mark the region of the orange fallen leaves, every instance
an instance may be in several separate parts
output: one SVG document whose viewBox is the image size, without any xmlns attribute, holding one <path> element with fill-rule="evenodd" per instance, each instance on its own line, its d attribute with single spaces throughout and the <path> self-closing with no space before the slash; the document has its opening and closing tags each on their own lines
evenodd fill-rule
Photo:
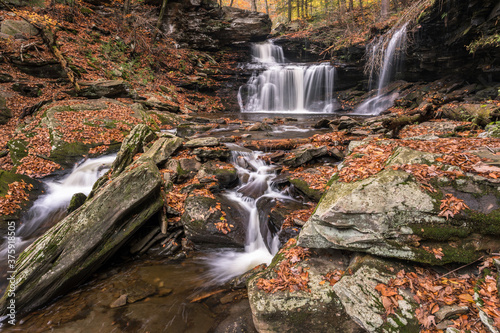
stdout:
<svg viewBox="0 0 500 333">
<path fill-rule="evenodd" d="M 496 327 L 500 327 L 500 302 L 496 280 L 498 273 L 494 271 L 493 256 L 484 261 L 481 267 L 493 269 L 482 276 L 475 276 L 468 274 L 450 277 L 442 277 L 430 270 L 418 268 L 413 272 L 408 273 L 403 270 L 397 273 L 396 278 L 392 279 L 386 284 L 381 283 L 375 287 L 380 294 L 387 315 L 395 313 L 399 306 L 397 301 L 404 298 L 400 296 L 399 289 L 407 289 L 411 291 L 414 299 L 419 305 L 414 314 L 422 327 L 421 332 L 442 332 L 435 327 L 440 322 L 435 315 L 442 307 L 453 305 L 468 307 L 468 313 L 457 315 L 448 319 L 452 322 L 450 326 L 458 329 L 462 332 L 466 331 L 488 333 L 487 329 L 479 319 L 479 311 L 483 311 L 493 320 Z"/>
<path fill-rule="evenodd" d="M 385 163 L 392 153 L 395 146 L 391 141 L 389 144 L 382 144 L 370 143 L 367 145 L 356 147 L 350 155 L 345 159 L 343 168 L 339 172 L 339 180 L 343 182 L 351 182 L 365 179 L 379 172 L 385 168 Z"/>
<path fill-rule="evenodd" d="M 448 221 L 448 218 L 453 217 L 459 213 L 461 211 L 465 209 L 469 209 L 469 208 L 464 202 L 464 201 L 455 197 L 451 194 L 446 194 L 445 199 L 441 200 L 440 210 L 441 208 L 441 210 L 438 216 L 444 216 Z"/>
<path fill-rule="evenodd" d="M 320 285 L 322 285 L 328 281 L 330 286 L 334 286 L 342 277 L 344 275 L 345 271 L 337 269 L 336 269 L 332 271 L 330 271 L 326 274 L 325 274 L 324 278 L 320 283 Z"/>
<path fill-rule="evenodd" d="M 286 291 L 293 292 L 301 290 L 310 292 L 308 286 L 309 278 L 309 274 L 304 267 L 297 265 L 307 258 L 309 254 L 308 248 L 296 246 L 296 239 L 291 238 L 278 253 L 284 254 L 284 259 L 278 263 L 274 269 L 275 276 L 277 277 L 269 279 L 259 278 L 257 282 L 257 287 L 262 290 L 268 293 L 273 293 L 277 291 Z"/>
<path fill-rule="evenodd" d="M 33 186 L 32 184 L 28 184 L 22 180 L 8 184 L 8 190 L 6 195 L 0 197 L 0 215 L 6 216 L 9 215 L 14 214 L 17 210 L 21 208 L 20 204 L 24 201 L 28 200 L 29 196 L 26 191 L 32 190 Z"/>
</svg>

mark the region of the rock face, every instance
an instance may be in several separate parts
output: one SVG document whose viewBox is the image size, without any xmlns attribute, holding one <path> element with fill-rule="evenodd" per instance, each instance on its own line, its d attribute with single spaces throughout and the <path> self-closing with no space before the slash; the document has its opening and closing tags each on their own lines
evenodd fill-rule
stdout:
<svg viewBox="0 0 500 333">
<path fill-rule="evenodd" d="M 316 210 L 302 230 L 299 237 L 299 244 L 304 247 L 323 248 L 331 248 L 365 252 L 385 257 L 391 257 L 433 264 L 442 264 L 452 262 L 468 263 L 478 258 L 486 251 L 498 249 L 500 230 L 500 199 L 497 181 L 471 175 L 452 180 L 441 176 L 435 187 L 438 192 L 432 193 L 422 188 L 414 176 L 406 172 L 393 167 L 408 164 L 438 164 L 438 155 L 420 152 L 404 147 L 398 147 L 389 159 L 385 169 L 366 179 L 348 183 L 335 180 L 320 202 Z M 449 219 L 439 215 L 441 202 L 447 192 L 462 200 L 471 208 Z"/>
<path fill-rule="evenodd" d="M 285 261 L 283 253 L 276 256 L 269 268 L 251 278 L 248 283 L 248 293 L 255 326 L 259 332 L 303 332 L 306 326 L 308 332 L 405 332 L 417 332 L 419 326 L 413 314 L 413 310 L 416 306 L 410 294 L 401 292 L 403 299 L 399 301 L 399 308 L 396 313 L 386 316 L 385 310 L 380 301 L 378 292 L 374 288 L 380 283 L 386 283 L 402 265 L 375 258 L 369 256 L 356 258 L 347 268 L 347 258 L 338 255 L 312 254 L 310 258 L 295 265 L 293 269 L 308 272 L 308 291 L 302 290 L 293 291 L 287 290 L 280 290 L 270 293 L 259 288 L 258 283 L 260 279 L 268 280 L 276 278 L 276 272 L 287 268 L 282 267 Z M 338 272 L 340 280 L 332 285 L 327 281 L 326 274 Z M 343 274 L 347 269 L 350 273 Z"/>
<path fill-rule="evenodd" d="M 52 228 L 26 249 L 19 257 L 16 263 L 15 281 L 16 285 L 16 308 L 21 314 L 33 310 L 82 281 L 112 255 L 152 216 L 162 207 L 163 203 L 160 195 L 161 177 L 156 165 L 150 160 L 138 160 L 83 205 Z M 0 301 L 0 312 L 5 315 L 9 302 L 8 293 Z"/>
<path fill-rule="evenodd" d="M 426 80 L 431 81 L 446 75 L 454 74 L 459 75 L 462 79 L 475 80 L 498 81 L 500 76 L 500 58 L 498 54 L 498 47 L 494 44 L 486 44 L 473 54 L 467 50 L 467 46 L 481 41 L 481 37 L 498 36 L 497 20 L 500 13 L 498 9 L 498 2 L 494 0 L 469 0 L 465 1 L 459 0 L 448 0 L 441 3 L 437 3 L 422 16 L 417 29 L 413 32 L 414 42 L 407 53 L 405 65 L 405 80 Z"/>
<path fill-rule="evenodd" d="M 194 193 L 185 200 L 185 212 L 181 219 L 187 238 L 197 244 L 210 244 L 218 246 L 225 245 L 223 246 L 243 247 L 245 244 L 245 237 L 246 221 L 248 221 L 249 216 L 248 212 L 233 202 L 228 200 L 222 196 L 197 195 Z"/>
<path fill-rule="evenodd" d="M 254 41 L 264 40 L 270 32 L 271 28 L 271 22 L 268 16 L 264 13 L 252 12 L 235 8 L 220 8 L 217 3 L 205 0 L 199 1 L 177 1 L 169 2 L 166 17 L 166 22 L 170 27 L 172 36 L 182 46 L 188 46 L 192 48 L 207 50 L 216 50 L 225 46 L 232 45 Z"/>
<path fill-rule="evenodd" d="M 45 158 L 65 166 L 71 166 L 74 161 L 89 153 L 90 149 L 99 146 L 107 146 L 108 151 L 117 150 L 123 138 L 123 134 L 131 130 L 135 124 L 149 117 L 146 113 L 142 111 L 140 105 L 127 105 L 111 99 L 102 99 L 83 101 L 71 100 L 67 101 L 62 105 L 56 102 L 43 107 L 39 112 L 44 114 L 37 126 L 22 126 L 18 129 L 21 134 L 8 143 L 11 157 L 16 166 L 20 160 L 28 155 L 28 151 L 32 148 L 28 138 L 42 135 L 50 140 L 50 151 Z M 92 135 L 85 134 L 85 132 L 92 133 Z"/>
</svg>

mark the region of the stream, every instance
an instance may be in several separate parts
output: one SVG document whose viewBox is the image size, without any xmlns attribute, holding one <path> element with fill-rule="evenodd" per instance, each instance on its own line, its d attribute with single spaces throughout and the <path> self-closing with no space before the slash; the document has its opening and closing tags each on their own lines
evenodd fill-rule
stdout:
<svg viewBox="0 0 500 333">
<path fill-rule="evenodd" d="M 227 324 L 239 321 L 241 327 L 247 324 L 252 333 L 251 314 L 245 293 L 241 291 L 217 291 L 217 287 L 262 263 L 269 264 L 279 249 L 278 228 L 268 221 L 259 219 L 261 208 L 269 202 L 279 201 L 284 203 L 296 201 L 284 190 L 278 189 L 275 185 L 277 170 L 262 160 L 264 153 L 228 144 L 232 152 L 232 163 L 237 170 L 239 183 L 235 188 L 226 191 L 222 194 L 249 215 L 244 249 L 220 249 L 195 255 L 184 260 L 142 258 L 138 260 L 121 259 L 118 266 L 102 267 L 86 284 L 42 309 L 34 312 L 22 319 L 19 326 L 4 327 L 4 332 L 42 332 L 48 330 L 55 332 L 216 332 Z M 336 69 L 328 63 L 310 65 L 287 62 L 282 49 L 270 42 L 252 45 L 252 63 L 244 65 L 254 73 L 247 83 L 239 88 L 240 119 L 260 120 L 268 114 L 298 117 L 293 121 L 274 126 L 272 131 L 256 134 L 253 139 L 310 137 L 316 130 L 310 127 L 317 117 L 333 116 L 340 107 L 335 95 Z M 45 231 L 66 215 L 66 209 L 73 194 L 81 192 L 87 195 L 95 182 L 109 167 L 116 156 L 105 156 L 83 162 L 62 179 L 45 181 L 46 193 L 39 198 L 23 218 L 16 239 L 18 254 Z M 384 52 L 384 62 L 379 74 L 377 94 L 358 107 L 352 114 L 367 115 L 378 114 L 391 106 L 396 96 L 383 92 L 393 75 L 395 58 L 403 47 L 406 31 L 404 27 L 394 33 L 390 41 L 376 44 L 373 52 Z M 235 129 L 228 126 L 212 130 L 209 134 L 221 137 L 232 134 Z M 122 295 L 134 296 L 127 306 L 113 306 Z M 202 298 L 204 303 L 197 302 L 201 294 L 214 293 Z M 5 244 L 0 250 L 0 256 L 6 256 Z"/>
</svg>

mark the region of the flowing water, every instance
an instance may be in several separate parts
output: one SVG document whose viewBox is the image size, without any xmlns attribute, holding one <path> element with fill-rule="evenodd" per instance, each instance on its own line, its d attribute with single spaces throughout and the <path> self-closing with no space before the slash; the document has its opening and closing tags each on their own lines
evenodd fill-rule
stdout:
<svg viewBox="0 0 500 333">
<path fill-rule="evenodd" d="M 387 43 L 385 38 L 380 38 L 371 43 L 367 51 L 370 59 L 368 60 L 371 65 L 370 74 L 370 85 L 371 85 L 377 62 L 382 62 L 378 76 L 377 95 L 363 102 L 353 113 L 359 115 L 377 115 L 384 111 L 392 106 L 394 101 L 397 97 L 397 93 L 387 93 L 385 90 L 396 71 L 397 68 L 405 49 L 406 43 L 406 24 L 394 32 L 390 40 Z"/>
<path fill-rule="evenodd" d="M 40 196 L 26 214 L 22 217 L 19 225 L 16 231 L 16 253 L 19 254 L 40 235 L 60 220 L 66 215 L 66 210 L 73 195 L 79 193 L 89 194 L 95 181 L 107 171 L 116 156 L 112 155 L 93 159 L 89 159 L 74 168 L 71 173 L 60 180 L 52 180 L 44 182 L 44 186 L 46 190 L 44 195 Z M 7 272 L 7 268 L 1 266 L 7 264 L 7 243 L 4 239 L 0 248 L 0 271 Z M 6 286 L 0 284 L 0 289 Z"/>
<path fill-rule="evenodd" d="M 248 82 L 239 89 L 238 98 L 241 112 L 248 113 L 330 113 L 337 109 L 337 103 L 334 97 L 335 68 L 327 63 L 310 65 L 286 63 L 282 48 L 269 42 L 254 44 L 252 48 L 253 69 L 255 70 Z"/>
<path fill-rule="evenodd" d="M 279 241 L 276 233 L 270 229 L 266 222 L 259 219 L 259 204 L 261 200 L 293 200 L 291 197 L 275 188 L 273 182 L 276 176 L 275 168 L 266 164 L 263 160 L 259 158 L 262 154 L 258 152 L 237 151 L 238 148 L 233 146 L 233 164 L 237 170 L 241 182 L 239 186 L 225 195 L 249 213 L 246 235 L 246 242 L 244 252 L 231 249 L 219 251 L 216 255 L 209 257 L 207 262 L 210 267 L 208 275 L 215 283 L 222 283 L 244 273 L 250 269 L 262 263 L 269 264 L 279 248 Z"/>
</svg>

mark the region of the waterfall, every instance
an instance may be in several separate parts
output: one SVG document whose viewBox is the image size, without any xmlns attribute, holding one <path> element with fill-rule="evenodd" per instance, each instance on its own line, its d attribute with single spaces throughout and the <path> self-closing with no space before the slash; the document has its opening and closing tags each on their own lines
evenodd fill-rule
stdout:
<svg viewBox="0 0 500 333">
<path fill-rule="evenodd" d="M 67 208 L 73 195 L 79 193 L 89 194 L 95 181 L 107 171 L 110 167 L 115 158 L 115 155 L 93 159 L 89 159 L 74 168 L 70 174 L 60 180 L 53 180 L 44 182 L 44 186 L 46 190 L 44 195 L 40 196 L 29 210 L 22 218 L 16 230 L 16 254 L 20 254 L 31 242 L 45 230 L 49 228 L 60 220 L 65 216 Z M 4 268 L 3 266 L 7 261 L 7 240 L 5 239 L 0 244 L 0 271 Z"/>
<path fill-rule="evenodd" d="M 270 230 L 267 225 L 260 220 L 258 207 L 261 200 L 277 199 L 286 200 L 293 200 L 291 197 L 273 188 L 273 180 L 276 176 L 275 169 L 258 158 L 262 153 L 233 151 L 233 163 L 241 179 L 246 179 L 234 190 L 230 191 L 226 194 L 227 198 L 235 202 L 249 213 L 249 217 L 244 252 L 238 252 L 234 250 L 224 250 L 209 259 L 208 263 L 210 267 L 208 275 L 214 282 L 221 283 L 244 273 L 250 269 L 262 263 L 269 264 L 279 249 L 279 241 L 277 235 Z"/>
<path fill-rule="evenodd" d="M 258 43 L 252 44 L 251 49 L 251 53 L 253 62 L 268 63 L 284 63 L 285 61 L 283 50 L 280 46 L 276 46 L 271 42 L 266 42 L 264 43 Z"/>
<path fill-rule="evenodd" d="M 283 48 L 268 42 L 252 45 L 252 57 L 254 61 L 259 63 L 265 70 L 260 72 L 256 71 L 245 85 L 241 86 L 238 93 L 238 101 L 242 112 L 285 113 L 316 113 L 333 112 L 336 108 L 336 101 L 333 94 L 334 90 L 335 68 L 326 63 L 308 66 L 299 64 L 284 64 Z"/>
<path fill-rule="evenodd" d="M 374 73 L 378 67 L 377 65 L 381 63 L 378 76 L 377 95 L 363 102 L 354 112 L 354 114 L 369 115 L 377 115 L 384 111 L 392 106 L 394 101 L 397 97 L 397 94 L 388 94 L 384 90 L 388 85 L 393 75 L 395 74 L 398 63 L 406 47 L 406 30 L 407 24 L 405 24 L 393 33 L 389 41 L 385 38 L 380 38 L 375 40 L 368 46 L 367 53 L 369 57 L 367 64 L 370 75 L 370 86 L 373 79 Z"/>
</svg>

